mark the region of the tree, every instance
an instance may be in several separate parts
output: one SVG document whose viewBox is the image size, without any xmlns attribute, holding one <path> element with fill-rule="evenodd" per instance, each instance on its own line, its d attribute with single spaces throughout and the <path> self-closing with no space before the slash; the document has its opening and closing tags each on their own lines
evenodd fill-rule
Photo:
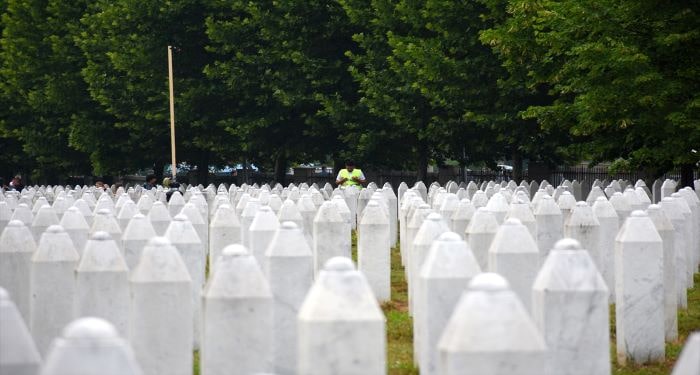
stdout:
<svg viewBox="0 0 700 375">
<path fill-rule="evenodd" d="M 87 122 L 80 123 L 81 133 L 86 135 L 83 145 L 92 145 L 103 131 L 108 132 L 115 148 L 128 150 L 128 157 L 122 152 L 116 152 L 127 164 L 118 164 L 118 160 L 110 159 L 110 169 L 131 170 L 152 166 L 157 176 L 161 175 L 165 164 L 170 161 L 168 94 L 167 45 L 175 46 L 175 80 L 178 160 L 198 165 L 199 182 L 206 183 L 209 165 L 231 159 L 235 152 L 217 153 L 220 159 L 211 150 L 223 151 L 231 138 L 218 126 L 222 100 L 214 84 L 203 73 L 203 69 L 210 61 L 210 55 L 204 48 L 207 42 L 204 22 L 207 15 L 207 3 L 200 0 L 179 0 L 166 3 L 101 0 L 94 3 L 82 19 L 83 30 L 75 39 L 88 59 L 83 72 L 90 94 L 115 120 L 113 124 L 106 124 L 98 129 L 91 128 Z"/>
<path fill-rule="evenodd" d="M 85 1 L 64 2 L 56 0 L 34 0 L 28 1 L 8 0 L 2 17 L 3 31 L 0 48 L 0 95 L 5 103 L 6 112 L 1 123 L 4 136 L 16 139 L 6 146 L 16 148 L 18 141 L 27 158 L 33 161 L 33 175 L 43 181 L 54 181 L 69 174 L 84 174 L 90 172 L 90 165 L 85 155 L 71 146 L 69 141 L 72 118 L 78 113 L 91 112 L 93 107 L 88 98 L 80 75 L 81 53 L 73 45 L 71 36 L 85 7 Z"/>
<path fill-rule="evenodd" d="M 501 26 L 484 35 L 485 42 L 492 45 L 511 69 L 520 64 L 527 67 L 528 86 L 545 85 L 555 99 L 552 103 L 531 106 L 525 114 L 546 128 L 562 128 L 585 140 L 588 155 L 596 162 L 625 158 L 633 168 L 642 168 L 657 176 L 677 165 L 686 171 L 685 184 L 689 182 L 687 172 L 698 159 L 690 150 L 700 142 L 698 86 L 697 47 L 700 36 L 698 32 L 698 3 L 671 3 L 656 1 L 529 1 L 513 0 L 508 2 L 509 17 Z M 529 34 L 524 44 L 518 35 Z"/>
</svg>

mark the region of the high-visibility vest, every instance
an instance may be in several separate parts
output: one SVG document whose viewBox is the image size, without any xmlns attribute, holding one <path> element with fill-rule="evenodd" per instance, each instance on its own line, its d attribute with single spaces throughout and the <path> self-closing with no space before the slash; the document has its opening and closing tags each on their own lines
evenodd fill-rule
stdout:
<svg viewBox="0 0 700 375">
<path fill-rule="evenodd" d="M 346 169 L 341 169 L 339 173 L 340 173 L 341 178 L 345 178 L 347 180 L 341 185 L 346 186 L 350 186 L 355 185 L 360 186 L 361 184 L 360 183 L 353 180 L 352 181 L 352 177 L 356 177 L 360 178 L 362 175 L 362 171 L 359 169 L 355 168 L 352 172 L 350 172 Z"/>
</svg>

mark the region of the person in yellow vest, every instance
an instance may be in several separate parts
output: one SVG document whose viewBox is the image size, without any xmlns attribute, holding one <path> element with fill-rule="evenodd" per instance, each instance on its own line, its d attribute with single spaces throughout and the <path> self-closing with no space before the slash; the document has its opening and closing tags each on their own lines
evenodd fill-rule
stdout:
<svg viewBox="0 0 700 375">
<path fill-rule="evenodd" d="M 354 186 L 361 187 L 365 182 L 365 177 L 363 173 L 359 168 L 355 168 L 355 163 L 350 160 L 345 163 L 346 164 L 346 168 L 340 170 L 336 178 L 336 182 L 339 186 L 344 187 Z"/>
</svg>

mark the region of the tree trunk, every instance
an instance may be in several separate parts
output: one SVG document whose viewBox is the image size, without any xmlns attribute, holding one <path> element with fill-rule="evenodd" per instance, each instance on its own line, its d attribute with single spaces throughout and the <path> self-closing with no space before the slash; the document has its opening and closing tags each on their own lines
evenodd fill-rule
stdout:
<svg viewBox="0 0 700 375">
<path fill-rule="evenodd" d="M 282 184 L 283 186 L 286 185 L 286 174 L 288 165 L 286 152 L 283 148 L 278 154 L 275 161 L 274 173 L 276 182 Z"/>
<path fill-rule="evenodd" d="M 516 183 L 520 183 L 523 178 L 523 163 L 522 154 L 515 148 L 512 153 L 513 165 L 512 178 Z"/>
<path fill-rule="evenodd" d="M 427 170 L 428 166 L 428 150 L 427 143 L 421 140 L 418 147 L 418 158 L 417 181 L 422 181 L 427 184 L 427 180 L 428 174 Z"/>
<path fill-rule="evenodd" d="M 196 176 L 198 185 L 199 183 L 206 187 L 210 181 L 208 181 L 209 175 L 209 151 L 203 149 L 200 153 L 200 157 L 197 164 L 197 172 Z"/>
<path fill-rule="evenodd" d="M 694 188 L 694 164 L 682 164 L 681 167 L 681 179 L 679 189 L 687 186 Z"/>
</svg>

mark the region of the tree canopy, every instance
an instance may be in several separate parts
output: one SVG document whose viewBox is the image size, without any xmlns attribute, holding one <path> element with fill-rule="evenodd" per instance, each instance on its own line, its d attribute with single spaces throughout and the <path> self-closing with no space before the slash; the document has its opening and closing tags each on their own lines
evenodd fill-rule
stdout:
<svg viewBox="0 0 700 375">
<path fill-rule="evenodd" d="M 518 176 L 525 161 L 552 165 L 587 160 L 594 163 L 609 161 L 657 175 L 679 167 L 687 171 L 697 167 L 700 138 L 700 55 L 700 5 L 696 2 L 665 2 L 650 0 L 469 0 L 332 0 L 272 1 L 174 0 L 166 2 L 121 0 L 8 0 L 0 4 L 0 172 L 5 176 L 22 170 L 46 181 L 75 174 L 124 174 L 151 168 L 161 175 L 170 155 L 166 46 L 174 46 L 178 160 L 196 166 L 203 181 L 211 165 L 250 163 L 275 173 L 279 181 L 293 164 L 314 161 L 338 164 L 350 157 L 370 168 L 414 169 L 423 178 L 428 164 L 488 165 L 509 160 Z"/>
</svg>

